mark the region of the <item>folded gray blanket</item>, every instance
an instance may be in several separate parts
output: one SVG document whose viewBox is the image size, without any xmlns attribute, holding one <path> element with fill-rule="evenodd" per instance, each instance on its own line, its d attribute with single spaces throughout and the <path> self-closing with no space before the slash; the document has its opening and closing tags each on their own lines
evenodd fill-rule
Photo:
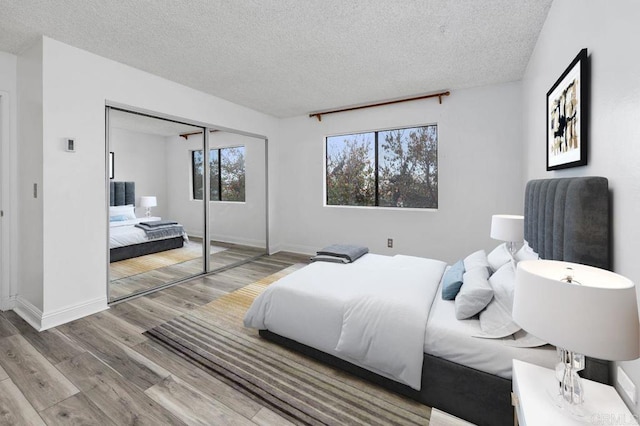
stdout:
<svg viewBox="0 0 640 426">
<path fill-rule="evenodd" d="M 369 252 L 368 248 L 363 246 L 359 246 L 342 244 L 334 244 L 324 248 L 317 252 L 317 256 L 328 256 L 347 259 L 349 262 L 353 262 L 365 254 Z M 325 260 L 323 259 L 317 259 L 320 260 Z"/>
<path fill-rule="evenodd" d="M 151 221 L 143 222 L 139 223 L 145 227 L 141 227 L 142 229 L 147 228 L 153 228 L 170 225 L 177 225 L 178 223 L 174 221 L 164 220 L 158 220 L 156 221 Z"/>
<path fill-rule="evenodd" d="M 310 261 L 313 262 L 320 261 L 336 263 L 344 263 L 342 264 L 350 263 L 350 260 L 346 258 L 342 257 L 323 255 L 317 255 L 312 257 L 311 256 Z"/>
<path fill-rule="evenodd" d="M 136 227 L 141 229 L 145 232 L 148 239 L 152 240 L 168 238 L 183 236 L 184 232 L 182 225 L 172 224 L 163 225 L 159 226 L 149 226 L 145 223 L 140 223 L 135 225 Z"/>
</svg>

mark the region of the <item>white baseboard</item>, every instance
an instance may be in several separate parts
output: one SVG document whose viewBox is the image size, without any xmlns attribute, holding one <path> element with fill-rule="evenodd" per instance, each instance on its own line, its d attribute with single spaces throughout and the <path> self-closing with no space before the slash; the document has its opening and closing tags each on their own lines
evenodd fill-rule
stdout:
<svg viewBox="0 0 640 426">
<path fill-rule="evenodd" d="M 257 248 L 265 248 L 265 241 L 250 239 L 239 238 L 231 236 L 225 235 L 211 235 L 211 241 L 218 241 L 227 243 L 234 244 L 242 245 Z"/>
<path fill-rule="evenodd" d="M 74 320 L 108 309 L 107 301 L 107 297 L 102 297 L 73 306 L 46 313 L 42 312 L 28 301 L 18 297 L 15 304 L 14 311 L 38 331 L 43 331 Z"/>
<path fill-rule="evenodd" d="M 41 331 L 41 327 L 42 311 L 36 307 L 28 301 L 18 296 L 15 301 L 15 306 L 13 310 L 36 330 Z"/>
<path fill-rule="evenodd" d="M 312 246 L 297 245 L 295 244 L 279 244 L 278 246 L 272 249 L 274 253 L 281 251 L 291 252 L 299 254 L 308 255 L 313 256 L 321 248 L 317 246 L 310 247 Z"/>
<path fill-rule="evenodd" d="M 250 239 L 238 238 L 233 236 L 223 235 L 210 235 L 211 241 L 217 241 L 226 243 L 242 245 L 257 248 L 264 248 L 265 244 L 265 241 Z M 196 233 L 192 233 L 186 232 L 190 237 L 202 239 L 203 237 Z"/>
<path fill-rule="evenodd" d="M 12 297 L 4 298 L 0 299 L 0 311 L 6 311 L 14 309 L 16 304 L 16 300 L 15 296 L 10 296 Z"/>
</svg>

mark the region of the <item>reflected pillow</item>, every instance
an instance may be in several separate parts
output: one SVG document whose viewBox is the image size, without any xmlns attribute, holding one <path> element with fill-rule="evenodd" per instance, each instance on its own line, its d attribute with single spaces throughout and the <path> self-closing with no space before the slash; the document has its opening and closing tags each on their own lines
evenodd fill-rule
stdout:
<svg viewBox="0 0 640 426">
<path fill-rule="evenodd" d="M 124 220 L 136 219 L 135 210 L 134 205 L 125 205 L 121 206 L 109 206 L 109 215 L 110 219 L 115 216 L 125 216 L 127 219 Z"/>
<path fill-rule="evenodd" d="M 493 291 L 488 281 L 489 273 L 487 267 L 477 267 L 473 269 L 466 271 L 463 276 L 463 284 L 455 299 L 455 308 L 456 318 L 460 320 L 472 317 L 484 309 L 491 300 L 493 296 Z"/>
<path fill-rule="evenodd" d="M 454 300 L 460 290 L 463 283 L 463 276 L 465 271 L 464 266 L 463 260 L 459 260 L 445 272 L 443 279 L 442 292 L 442 298 L 445 300 Z"/>
<path fill-rule="evenodd" d="M 114 216 L 110 216 L 109 219 L 110 222 L 123 221 L 129 220 L 127 216 L 125 215 L 118 215 Z"/>
</svg>

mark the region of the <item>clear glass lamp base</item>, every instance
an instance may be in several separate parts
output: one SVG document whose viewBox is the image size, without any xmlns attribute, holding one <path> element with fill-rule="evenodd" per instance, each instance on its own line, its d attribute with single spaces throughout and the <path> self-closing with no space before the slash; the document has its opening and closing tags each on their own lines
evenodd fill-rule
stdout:
<svg viewBox="0 0 640 426">
<path fill-rule="evenodd" d="M 556 378 L 558 382 L 557 392 L 549 395 L 552 399 L 556 407 L 573 417 L 580 419 L 584 419 L 592 414 L 584 405 L 584 393 L 582 384 L 582 380 L 577 373 L 585 368 L 585 360 L 584 355 L 575 353 L 561 348 L 556 348 L 561 361 L 556 366 Z"/>
</svg>

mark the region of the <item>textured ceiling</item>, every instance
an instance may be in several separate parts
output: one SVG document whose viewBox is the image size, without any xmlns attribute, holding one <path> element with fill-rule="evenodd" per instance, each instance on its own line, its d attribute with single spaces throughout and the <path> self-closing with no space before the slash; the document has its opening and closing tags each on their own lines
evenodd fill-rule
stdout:
<svg viewBox="0 0 640 426">
<path fill-rule="evenodd" d="M 523 74 L 552 0 L 184 0 L 0 0 L 0 51 L 18 54 L 43 35 L 223 98 L 278 117 L 288 117 L 326 109 L 428 93 L 445 89 L 456 89 L 519 80 Z"/>
</svg>

